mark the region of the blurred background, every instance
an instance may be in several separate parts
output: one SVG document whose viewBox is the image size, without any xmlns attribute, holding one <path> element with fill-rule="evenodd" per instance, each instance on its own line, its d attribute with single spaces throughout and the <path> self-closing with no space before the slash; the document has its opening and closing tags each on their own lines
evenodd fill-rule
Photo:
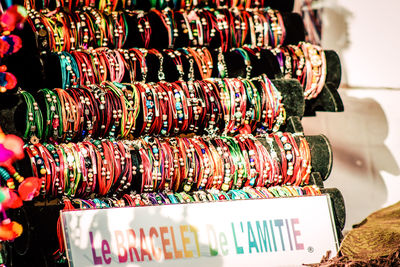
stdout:
<svg viewBox="0 0 400 267">
<path fill-rule="evenodd" d="M 400 44 L 399 40 L 400 28 L 400 0 L 392 0 L 374 1 L 368 0 L 323 0 L 311 2 L 315 8 L 321 8 L 322 33 L 321 44 L 323 48 L 335 50 L 340 56 L 342 67 L 342 84 L 339 90 L 346 110 L 342 113 L 317 113 L 317 118 L 304 118 L 303 123 L 305 133 L 309 135 L 324 133 L 331 142 L 334 157 L 332 174 L 324 186 L 339 188 L 343 195 L 346 205 L 346 223 L 345 230 L 350 230 L 352 225 L 360 222 L 371 213 L 379 209 L 400 201 L 400 60 Z"/>
</svg>

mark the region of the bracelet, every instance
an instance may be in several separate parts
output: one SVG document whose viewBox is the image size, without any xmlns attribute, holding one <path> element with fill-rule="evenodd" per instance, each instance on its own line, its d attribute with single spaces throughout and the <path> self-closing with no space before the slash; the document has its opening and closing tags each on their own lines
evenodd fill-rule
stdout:
<svg viewBox="0 0 400 267">
<path fill-rule="evenodd" d="M 26 105 L 26 116 L 25 129 L 24 133 L 23 138 L 33 144 L 38 143 L 42 137 L 43 133 L 43 119 L 41 111 L 39 108 L 38 104 L 30 93 L 26 91 L 18 91 L 22 95 Z"/>
</svg>

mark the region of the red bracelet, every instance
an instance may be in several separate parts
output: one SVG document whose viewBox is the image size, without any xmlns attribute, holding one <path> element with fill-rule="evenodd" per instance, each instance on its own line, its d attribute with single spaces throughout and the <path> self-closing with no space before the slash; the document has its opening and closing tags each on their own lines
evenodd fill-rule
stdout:
<svg viewBox="0 0 400 267">
<path fill-rule="evenodd" d="M 179 149 L 178 143 L 176 138 L 170 138 L 169 140 L 168 138 L 168 143 L 171 148 L 172 153 L 173 157 L 173 173 L 172 177 L 175 179 L 171 179 L 169 189 L 176 191 L 178 187 L 179 188 L 181 178 L 180 173 L 181 173 L 180 168 L 181 170 L 180 161 L 181 155 Z"/>
<path fill-rule="evenodd" d="M 102 175 L 104 178 L 104 185 L 103 192 L 99 193 L 102 195 L 106 195 L 109 191 L 112 186 L 114 181 L 114 166 L 113 159 L 114 157 L 112 149 L 111 149 L 108 144 L 109 140 L 105 142 L 101 142 L 102 150 L 104 157 L 103 155 L 103 160 Z"/>
<path fill-rule="evenodd" d="M 161 164 L 163 172 L 162 180 L 158 190 L 162 191 L 166 190 L 168 191 L 172 189 L 174 174 L 174 158 L 172 149 L 170 145 L 169 144 L 168 140 L 163 139 L 161 142 L 161 149 L 163 152 L 163 160 Z"/>
<path fill-rule="evenodd" d="M 300 166 L 302 162 L 302 160 L 300 157 L 300 151 L 295 139 L 291 133 L 284 133 L 284 135 L 288 138 L 289 142 L 292 146 L 292 153 L 291 153 L 293 157 L 292 162 L 293 169 L 292 178 L 290 182 L 289 181 L 290 185 L 299 185 L 301 182 Z"/>
<path fill-rule="evenodd" d="M 93 162 L 91 157 L 91 153 L 88 150 L 84 143 L 79 143 L 75 145 L 77 145 L 81 161 L 82 171 L 82 185 L 78 191 L 78 195 L 82 197 L 87 197 L 92 192 L 93 188 Z"/>
<path fill-rule="evenodd" d="M 206 186 L 206 189 L 217 188 L 218 184 L 221 184 L 223 181 L 224 170 L 224 166 L 222 156 L 214 145 L 210 139 L 206 140 L 203 141 L 206 141 L 206 144 L 209 149 L 212 161 L 211 162 L 214 168 L 213 167 L 214 172 L 212 172 L 210 178 L 209 176 L 208 182 Z"/>
<path fill-rule="evenodd" d="M 309 180 L 311 171 L 311 153 L 309 145 L 305 137 L 304 136 L 300 136 L 300 152 L 302 160 L 301 171 L 301 184 L 309 184 Z"/>
<path fill-rule="evenodd" d="M 44 176 L 45 186 L 45 192 L 49 193 L 51 192 L 53 188 L 51 188 L 54 177 L 55 169 L 55 163 L 53 159 L 51 154 L 49 152 L 42 144 L 38 143 L 35 146 L 38 152 L 39 151 L 42 158 L 43 159 L 46 172 Z"/>
<path fill-rule="evenodd" d="M 148 192 L 152 191 L 153 186 L 152 183 L 152 168 L 150 160 L 145 147 L 141 147 L 139 150 L 140 156 L 141 157 L 140 172 L 142 173 L 142 177 L 141 192 Z"/>
</svg>

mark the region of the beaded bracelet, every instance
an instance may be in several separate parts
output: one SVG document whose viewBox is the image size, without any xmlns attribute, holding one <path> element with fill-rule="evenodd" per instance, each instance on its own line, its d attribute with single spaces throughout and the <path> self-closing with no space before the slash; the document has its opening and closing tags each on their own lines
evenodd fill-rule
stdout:
<svg viewBox="0 0 400 267">
<path fill-rule="evenodd" d="M 232 47 L 241 47 L 245 44 L 264 47 L 277 47 L 282 45 L 286 37 L 286 32 L 283 18 L 279 11 L 270 9 L 229 9 L 225 8 L 219 9 L 195 9 L 174 11 L 169 8 L 162 10 L 152 9 L 148 12 L 138 11 L 130 9 L 124 9 L 124 11 L 108 11 L 117 1 L 113 4 L 104 6 L 105 1 L 98 1 L 104 4 L 94 9 L 94 3 L 90 6 L 83 6 L 79 9 L 72 11 L 68 5 L 69 12 L 64 12 L 62 8 L 50 12 L 44 9 L 40 12 L 30 9 L 28 13 L 28 21 L 33 31 L 45 41 L 41 43 L 47 50 L 60 52 L 65 51 L 69 52 L 81 49 L 95 49 L 101 47 L 112 47 L 119 50 L 128 44 L 136 47 L 153 48 L 149 46 L 161 46 L 153 42 L 155 35 L 159 33 L 160 29 L 166 32 L 167 40 L 164 45 L 168 49 L 178 46 L 205 46 L 220 47 L 225 52 Z M 177 45 L 178 41 L 183 45 Z M 73 2 L 68 0 L 69 5 Z"/>
<path fill-rule="evenodd" d="M 62 77 L 62 89 L 73 87 L 73 88 L 78 86 L 80 79 L 80 75 L 79 71 L 78 66 L 75 60 L 71 55 L 71 54 L 64 52 L 58 52 L 57 54 L 60 60 L 61 71 Z"/>
<path fill-rule="evenodd" d="M 70 10 L 72 10 L 88 6 L 96 8 L 103 12 L 108 13 L 119 10 L 134 10 L 140 8 L 146 7 L 150 9 L 155 9 L 162 10 L 168 8 L 175 10 L 187 10 L 198 9 L 207 5 L 210 8 L 217 8 L 217 9 L 230 7 L 242 10 L 265 7 L 271 4 L 267 1 L 261 0 L 260 1 L 238 0 L 207 0 L 209 1 L 201 0 L 196 1 L 188 0 L 174 0 L 170 1 L 162 0 L 149 0 L 141 2 L 135 0 L 131 1 L 102 0 L 96 1 L 83 0 L 67 1 L 61 0 L 57 2 L 57 7 L 64 7 Z M 48 1 L 40 2 L 40 3 L 33 0 L 25 1 L 25 6 L 28 10 L 33 9 L 44 9 L 46 10 L 53 7 L 52 2 Z"/>
<path fill-rule="evenodd" d="M 246 133 L 257 132 L 264 133 L 277 131 L 285 118 L 285 111 L 281 103 L 280 94 L 266 77 L 250 80 L 234 79 L 217 79 L 202 81 L 148 84 L 140 83 L 127 84 L 104 82 L 100 85 L 94 85 L 66 90 L 58 89 L 50 90 L 46 89 L 40 90 L 45 98 L 43 109 L 46 113 L 45 124 L 43 122 L 38 126 L 43 128 L 43 138 L 53 141 L 69 141 L 103 137 L 109 137 L 115 139 L 151 134 L 159 134 L 163 136 L 176 135 L 182 133 L 196 133 L 201 134 L 206 132 L 212 135 L 218 132 L 226 133 Z"/>
<path fill-rule="evenodd" d="M 111 142 L 107 140 L 77 143 L 62 144 L 58 145 L 42 144 L 28 145 L 25 149 L 31 160 L 33 173 L 41 179 L 41 195 L 77 197 L 87 197 L 92 195 L 105 196 L 116 198 L 123 196 L 135 187 L 146 196 L 143 200 L 144 204 L 158 203 L 163 200 L 151 193 L 160 192 L 184 192 L 191 196 L 193 191 L 207 190 L 207 198 L 214 200 L 245 198 L 238 189 L 242 189 L 253 198 L 260 198 L 273 196 L 298 196 L 304 194 L 295 186 L 290 186 L 286 184 L 307 184 L 298 178 L 304 178 L 300 175 L 294 175 L 295 181 L 287 174 L 290 169 L 288 158 L 286 163 L 272 163 L 268 161 L 283 161 L 276 156 L 272 156 L 275 152 L 261 151 L 259 142 L 251 136 L 245 135 L 234 138 L 230 137 L 216 138 L 208 140 L 199 137 L 191 138 L 168 139 L 148 138 L 132 142 L 122 141 Z M 292 150 L 295 162 L 300 161 L 294 169 L 294 173 L 308 173 L 308 162 Z M 284 146 L 288 144 L 294 145 L 297 137 L 287 133 L 275 135 Z M 195 192 L 196 198 L 188 198 L 183 194 L 174 196 L 182 201 L 203 201 L 204 195 Z M 304 193 L 315 195 L 320 193 L 312 187 L 306 188 Z M 254 159 L 261 156 L 267 156 L 268 160 Z M 281 157 L 286 157 L 289 150 L 283 149 L 285 154 Z M 268 187 L 268 192 L 263 189 L 263 183 Z M 283 172 L 282 177 L 275 177 Z M 139 189 L 135 186 L 139 183 Z M 281 140 L 285 137 L 286 141 Z"/>
<path fill-rule="evenodd" d="M 24 139 L 29 141 L 34 144 L 38 142 L 42 138 L 43 132 L 43 119 L 41 111 L 39 108 L 38 104 L 30 93 L 26 91 L 19 91 L 21 95 L 22 95 L 26 105 L 26 117 L 25 130 L 23 136 Z"/>
</svg>

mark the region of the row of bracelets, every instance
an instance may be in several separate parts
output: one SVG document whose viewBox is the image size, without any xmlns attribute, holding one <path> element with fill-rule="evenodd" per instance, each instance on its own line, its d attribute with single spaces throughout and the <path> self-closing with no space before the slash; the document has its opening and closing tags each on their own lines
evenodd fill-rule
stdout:
<svg viewBox="0 0 400 267">
<path fill-rule="evenodd" d="M 38 2 L 35 0 L 25 0 L 24 4 L 27 9 L 51 9 L 57 7 L 64 7 L 70 10 L 78 9 L 83 7 L 88 6 L 107 12 L 129 9 L 127 10 L 140 9 L 160 9 L 171 8 L 175 10 L 201 8 L 219 8 L 236 7 L 246 9 L 257 7 L 266 7 L 270 5 L 270 1 L 264 0 L 258 0 L 254 1 L 248 0 L 198 0 L 195 1 L 191 0 L 149 0 L 135 1 L 137 0 L 130 1 L 122 0 L 124 1 L 114 0 L 71 0 L 67 1 L 63 0 L 47 0 Z"/>
<path fill-rule="evenodd" d="M 230 200 L 261 199 L 266 199 L 284 197 L 315 196 L 322 194 L 319 188 L 313 185 L 308 185 L 303 187 L 295 186 L 275 186 L 267 188 L 265 187 L 254 188 L 248 187 L 241 189 L 233 189 L 226 192 L 214 189 L 190 192 L 188 193 L 183 191 L 178 193 L 169 192 L 165 192 L 134 194 L 126 194 L 121 197 L 123 198 L 104 198 L 88 200 L 80 199 L 65 199 L 64 202 L 67 201 L 71 202 L 73 209 L 97 209 L 119 207 L 128 207 L 147 206 L 173 204 L 177 204 L 221 201 Z"/>
<path fill-rule="evenodd" d="M 324 51 L 318 46 L 307 43 L 301 42 L 296 45 L 290 45 L 272 50 L 257 48 L 251 49 L 247 47 L 235 48 L 231 52 L 211 51 L 206 48 L 182 48 L 175 50 L 166 49 L 162 51 L 154 49 L 147 50 L 143 49 L 113 50 L 105 48 L 100 48 L 88 51 L 59 52 L 51 54 L 60 64 L 60 77 L 59 87 L 64 89 L 92 84 L 98 84 L 106 80 L 120 82 L 142 81 L 143 82 L 168 80 L 166 81 L 205 79 L 213 77 L 228 78 L 236 78 L 228 71 L 244 65 L 242 77 L 248 79 L 266 72 L 266 69 L 258 70 L 252 67 L 256 65 L 265 66 L 260 63 L 266 60 L 266 54 L 274 55 L 284 77 L 298 79 L 302 84 L 305 91 L 305 99 L 315 98 L 319 94 L 325 84 L 327 64 Z M 227 57 L 236 53 L 243 62 L 227 61 Z M 152 64 L 148 63 L 152 56 Z"/>
<path fill-rule="evenodd" d="M 130 192 L 146 193 L 168 191 L 177 192 L 181 191 L 188 192 L 215 188 L 226 192 L 232 189 L 240 189 L 244 187 L 268 187 L 280 185 L 292 185 L 299 186 L 308 184 L 311 170 L 311 153 L 309 145 L 304 136 L 296 134 L 278 132 L 273 134 L 262 136 L 260 140 L 251 135 L 238 135 L 234 137 L 222 137 L 164 138 L 146 137 L 131 141 L 90 140 L 78 143 L 61 144 L 57 145 L 38 143 L 34 145 L 26 145 L 25 150 L 29 157 L 34 175 L 42 180 L 41 195 L 57 197 L 64 196 L 86 198 L 96 195 L 117 197 Z M 260 142 L 265 139 L 265 146 Z"/>
<path fill-rule="evenodd" d="M 139 11 L 124 11 L 105 13 L 90 7 L 83 7 L 81 11 L 67 12 L 61 9 L 47 13 L 34 10 L 29 11 L 28 21 L 33 31 L 46 40 L 44 47 L 51 51 L 69 51 L 101 47 L 108 47 L 117 49 L 131 47 L 158 48 L 174 48 L 189 46 L 209 46 L 215 48 L 221 47 L 224 52 L 233 47 L 241 47 L 246 44 L 255 47 L 278 47 L 284 43 L 286 36 L 284 21 L 279 11 L 268 8 L 264 9 L 243 10 L 233 9 L 221 9 L 215 10 L 201 9 L 189 11 L 175 11 L 168 9 L 160 11 L 152 8 L 149 12 Z"/>
<path fill-rule="evenodd" d="M 19 91 L 25 103 L 21 107 L 22 117 L 26 118 L 25 125 L 21 127 L 24 139 L 32 144 L 40 141 L 61 142 L 74 142 L 94 138 L 132 139 L 136 137 L 148 135 L 163 136 L 173 136 L 194 133 L 200 135 L 230 134 L 239 133 L 260 133 L 276 132 L 285 121 L 286 114 L 281 99 L 281 94 L 265 75 L 250 80 L 233 78 L 168 83 L 164 82 L 144 84 L 139 82 L 127 84 L 104 82 L 100 85 L 93 85 L 81 88 L 61 89 L 41 89 L 35 97 L 27 91 Z"/>
</svg>

